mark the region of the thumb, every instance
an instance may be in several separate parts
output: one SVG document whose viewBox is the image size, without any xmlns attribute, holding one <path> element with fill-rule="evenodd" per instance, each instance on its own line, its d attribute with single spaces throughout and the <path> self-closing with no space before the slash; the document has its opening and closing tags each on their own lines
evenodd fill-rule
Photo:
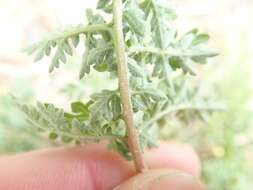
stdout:
<svg viewBox="0 0 253 190">
<path fill-rule="evenodd" d="M 138 190 L 146 190 L 144 189 L 155 190 L 159 189 L 168 190 L 172 189 L 175 190 L 203 190 L 205 189 L 203 185 L 194 177 L 192 175 L 180 172 L 175 170 L 161 169 L 157 169 L 153 170 L 147 171 L 131 178 L 119 186 L 112 190 L 127 190 L 131 189 Z"/>
</svg>

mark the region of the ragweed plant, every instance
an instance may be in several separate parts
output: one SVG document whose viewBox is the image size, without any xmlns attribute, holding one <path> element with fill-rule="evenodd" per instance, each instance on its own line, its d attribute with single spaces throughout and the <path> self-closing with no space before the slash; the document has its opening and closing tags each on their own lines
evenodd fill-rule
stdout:
<svg viewBox="0 0 253 190">
<path fill-rule="evenodd" d="M 195 75 L 195 64 L 205 64 L 208 58 L 218 55 L 206 46 L 209 37 L 207 34 L 199 33 L 198 29 L 194 29 L 179 37 L 177 31 L 171 24 L 176 18 L 175 12 L 160 0 L 98 0 L 96 13 L 89 9 L 86 12 L 88 24 L 81 24 L 56 33 L 26 49 L 27 54 L 35 54 L 35 62 L 46 56 L 53 57 L 48 71 L 52 72 L 62 64 L 67 62 L 69 56 L 73 56 L 73 49 L 77 48 L 80 43 L 84 43 L 85 47 L 80 65 L 79 79 L 85 80 L 91 72 L 102 72 L 110 73 L 111 77 L 118 81 L 118 87 L 113 90 L 105 89 L 98 93 L 93 93 L 88 101 L 71 102 L 72 113 L 69 113 L 51 104 L 38 103 L 35 107 L 24 105 L 19 106 L 27 116 L 28 122 L 42 131 L 48 132 L 50 139 L 60 138 L 67 143 L 72 142 L 79 143 L 97 142 L 101 140 L 108 140 L 110 148 L 117 151 L 127 159 L 133 159 L 137 173 L 148 170 L 142 155 L 144 148 L 157 146 L 159 129 L 167 115 L 173 112 L 191 112 L 199 116 L 203 112 L 219 111 L 223 108 L 205 97 L 199 97 L 197 88 L 191 89 L 185 87 L 186 75 Z"/>
</svg>

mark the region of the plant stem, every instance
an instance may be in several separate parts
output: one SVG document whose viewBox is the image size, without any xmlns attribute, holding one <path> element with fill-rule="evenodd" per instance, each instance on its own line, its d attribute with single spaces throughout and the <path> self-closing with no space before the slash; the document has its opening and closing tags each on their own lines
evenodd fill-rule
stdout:
<svg viewBox="0 0 253 190">
<path fill-rule="evenodd" d="M 144 53 L 154 54 L 162 56 L 183 56 L 187 57 L 202 56 L 206 56 L 211 57 L 219 55 L 217 54 L 219 53 L 213 52 L 193 53 L 189 52 L 191 53 L 184 52 L 186 53 L 178 52 L 176 51 L 172 49 L 173 50 L 164 50 L 160 48 L 152 47 L 133 47 L 128 50 L 127 54 L 130 56 L 135 54 Z"/>
<path fill-rule="evenodd" d="M 113 0 L 113 11 L 114 27 L 113 34 L 117 59 L 118 68 L 119 86 L 120 90 L 121 102 L 123 106 L 123 115 L 125 122 L 127 126 L 128 136 L 128 145 L 130 150 L 132 154 L 136 169 L 137 172 L 142 172 L 147 169 L 145 164 L 140 145 L 139 136 L 137 129 L 134 125 L 132 105 L 130 95 L 129 83 L 128 72 L 128 66 L 126 54 L 125 50 L 125 46 L 123 30 L 122 16 L 123 12 L 123 7 L 122 0 Z"/>
<path fill-rule="evenodd" d="M 46 40 L 47 42 L 61 40 L 61 39 L 70 38 L 79 34 L 90 32 L 106 31 L 110 32 L 110 27 L 106 24 L 92 24 L 94 25 L 90 25 L 78 27 L 75 29 L 68 31 L 67 31 L 62 34 L 55 35 L 55 36 Z M 43 43 L 45 41 L 44 39 Z"/>
<path fill-rule="evenodd" d="M 191 104 L 180 104 L 178 105 L 173 105 L 161 112 L 155 115 L 155 116 L 145 123 L 144 123 L 143 127 L 145 128 L 151 125 L 170 113 L 185 110 L 197 110 L 214 111 L 226 111 L 226 108 L 222 106 L 203 106 Z"/>
</svg>

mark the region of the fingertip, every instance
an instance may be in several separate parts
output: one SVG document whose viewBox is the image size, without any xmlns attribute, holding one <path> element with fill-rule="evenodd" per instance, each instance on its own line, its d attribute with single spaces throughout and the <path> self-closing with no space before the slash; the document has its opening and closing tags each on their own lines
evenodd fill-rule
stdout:
<svg viewBox="0 0 253 190">
<path fill-rule="evenodd" d="M 123 181 L 134 175 L 133 164 L 126 161 L 116 152 L 110 151 L 106 148 L 105 143 L 100 144 L 93 144 L 88 146 L 84 146 L 72 148 L 60 148 L 33 152 L 0 159 L 0 182 L 0 189 L 11 190 L 16 189 L 29 190 L 33 189 L 44 190 L 59 189 L 63 190 L 72 189 L 80 190 L 83 189 L 111 189 Z M 159 148 L 150 150 L 145 154 L 146 160 L 150 167 L 151 168 L 171 168 L 180 170 L 198 176 L 200 170 L 200 166 L 198 158 L 196 154 L 192 148 L 186 145 L 172 144 L 168 144 L 162 143 Z"/>
<path fill-rule="evenodd" d="M 85 189 L 89 190 L 102 189 L 112 189 L 114 186 L 127 179 L 132 171 L 132 169 L 127 162 L 116 153 L 107 150 L 104 145 L 98 144 L 72 148 L 59 148 L 32 152 L 0 159 L 0 189 L 9 190 L 19 189 L 26 190 L 31 190 L 35 189 L 40 190 L 53 190 L 57 189 L 66 190 L 73 189 L 77 190 Z"/>
</svg>

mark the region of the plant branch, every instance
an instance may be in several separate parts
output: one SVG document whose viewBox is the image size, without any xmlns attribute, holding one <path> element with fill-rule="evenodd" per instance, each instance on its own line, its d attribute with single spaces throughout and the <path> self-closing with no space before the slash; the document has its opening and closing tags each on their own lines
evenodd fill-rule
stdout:
<svg viewBox="0 0 253 190">
<path fill-rule="evenodd" d="M 70 38 L 79 34 L 90 32 L 108 31 L 110 31 L 111 30 L 109 26 L 106 24 L 92 24 L 94 25 L 89 25 L 77 27 L 76 29 L 73 29 L 69 31 L 66 31 L 60 34 L 56 34 L 56 35 L 50 38 L 46 39 L 47 42 L 53 41 L 57 41 L 63 39 Z"/>
<path fill-rule="evenodd" d="M 137 172 L 142 172 L 146 169 L 146 165 L 143 158 L 141 149 L 140 144 L 138 131 L 134 125 L 132 105 L 130 95 L 129 83 L 128 72 L 128 67 L 126 54 L 125 49 L 122 18 L 123 10 L 122 0 L 113 0 L 113 9 L 114 29 L 113 34 L 115 46 L 118 67 L 119 85 L 120 90 L 121 102 L 123 106 L 123 115 L 125 122 L 127 126 L 128 136 L 128 145 L 130 150 L 132 154 L 136 169 Z"/>
<path fill-rule="evenodd" d="M 50 132 L 56 133 L 60 135 L 61 136 L 65 136 L 70 137 L 74 139 L 77 139 L 81 141 L 87 141 L 102 140 L 119 139 L 125 139 L 125 137 L 124 136 L 114 135 L 109 135 L 95 136 L 91 136 L 83 135 L 72 133 L 62 131 L 53 129 L 50 129 Z M 27 117 L 27 120 L 30 122 L 39 129 L 45 130 L 43 129 L 46 129 L 42 127 L 31 119 L 32 118 Z M 51 125 L 55 125 L 55 124 L 51 122 Z"/>
<path fill-rule="evenodd" d="M 181 56 L 186 57 L 203 56 L 209 56 L 207 57 L 217 56 L 218 54 L 219 53 L 211 52 L 205 53 L 207 52 L 199 53 L 201 52 L 195 53 L 187 53 L 178 52 L 174 50 L 164 50 L 160 48 L 152 47 L 134 47 L 129 49 L 127 53 L 129 57 L 130 56 L 136 54 L 143 53 L 147 53 L 154 54 L 162 56 Z"/>
<path fill-rule="evenodd" d="M 167 115 L 174 112 L 185 110 L 194 110 L 211 111 L 226 111 L 226 108 L 225 108 L 221 106 L 203 106 L 191 104 L 180 104 L 178 105 L 173 105 L 161 112 L 157 114 L 151 119 L 145 123 L 144 123 L 143 127 L 145 128 L 151 125 Z"/>
</svg>

